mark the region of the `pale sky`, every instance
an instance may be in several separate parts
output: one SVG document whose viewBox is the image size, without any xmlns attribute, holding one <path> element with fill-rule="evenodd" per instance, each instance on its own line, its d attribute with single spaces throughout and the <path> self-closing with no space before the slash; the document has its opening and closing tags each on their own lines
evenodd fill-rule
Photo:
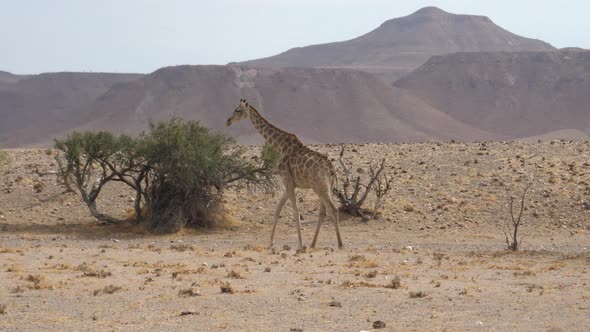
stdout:
<svg viewBox="0 0 590 332">
<path fill-rule="evenodd" d="M 0 70 L 21 74 L 62 71 L 121 72 L 148 73 L 165 66 L 184 64 L 223 64 L 273 55 L 293 47 L 350 39 L 370 31 L 389 19 L 407 15 L 425 6 L 436 6 L 450 13 L 485 15 L 507 30 L 526 37 L 541 39 L 557 47 L 575 46 L 590 49 L 590 0 L 537 1 L 531 0 L 436 0 L 427 1 L 363 0 L 166 0 L 0 0 Z"/>
</svg>

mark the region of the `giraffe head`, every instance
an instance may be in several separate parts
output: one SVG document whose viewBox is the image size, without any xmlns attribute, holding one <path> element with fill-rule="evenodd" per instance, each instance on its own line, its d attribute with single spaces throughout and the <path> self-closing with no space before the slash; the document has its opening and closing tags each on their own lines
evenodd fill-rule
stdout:
<svg viewBox="0 0 590 332">
<path fill-rule="evenodd" d="M 226 125 L 229 126 L 235 122 L 237 122 L 246 118 L 249 116 L 249 109 L 248 104 L 245 99 L 240 99 L 240 102 L 238 106 L 237 106 L 228 120 L 227 119 Z"/>
</svg>

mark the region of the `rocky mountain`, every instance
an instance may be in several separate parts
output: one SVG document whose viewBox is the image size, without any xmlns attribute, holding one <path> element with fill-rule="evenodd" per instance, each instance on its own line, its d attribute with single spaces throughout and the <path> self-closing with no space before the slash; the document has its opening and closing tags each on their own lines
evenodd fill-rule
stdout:
<svg viewBox="0 0 590 332">
<path fill-rule="evenodd" d="M 137 78 L 142 75 L 130 74 L 90 73 L 50 73 L 22 76 L 0 71 L 0 127 L 0 147 L 13 147 L 26 145 L 41 140 L 46 140 L 57 132 L 70 128 L 80 122 L 80 110 L 107 91 L 116 84 L 129 81 Z"/>
<path fill-rule="evenodd" d="M 492 22 L 488 17 L 483 16 L 451 14 L 435 7 L 426 7 L 410 15 L 386 21 L 373 31 L 351 40 L 294 48 L 280 54 L 265 58 L 242 62 L 242 64 L 261 66 L 343 67 L 360 69 L 376 74 L 387 81 L 391 82 L 421 65 L 432 56 L 457 52 L 504 51 L 533 51 L 552 50 L 554 47 L 542 41 L 522 37 L 505 30 Z"/>
<path fill-rule="evenodd" d="M 166 120 L 175 116 L 199 121 L 206 126 L 237 138 L 240 143 L 259 143 L 263 141 L 248 120 L 227 129 L 225 122 L 241 98 L 246 97 L 270 121 L 282 129 L 295 133 L 307 143 L 419 141 L 456 139 L 491 138 L 490 134 L 459 122 L 400 89 L 391 87 L 369 74 L 358 71 L 338 69 L 291 68 L 256 68 L 240 66 L 178 66 L 164 68 L 136 80 L 113 87 L 87 109 L 84 124 L 75 129 L 107 129 L 117 132 L 136 134 L 146 129 L 149 120 Z"/>
<path fill-rule="evenodd" d="M 532 136 L 553 137 L 557 134 L 582 138 L 588 138 L 590 131 L 590 50 L 564 49 L 549 52 L 479 53 L 460 53 L 433 57 L 427 63 L 395 83 L 396 87 L 405 89 L 434 107 L 456 119 L 478 128 L 496 133 L 499 138 L 519 138 Z"/>
</svg>

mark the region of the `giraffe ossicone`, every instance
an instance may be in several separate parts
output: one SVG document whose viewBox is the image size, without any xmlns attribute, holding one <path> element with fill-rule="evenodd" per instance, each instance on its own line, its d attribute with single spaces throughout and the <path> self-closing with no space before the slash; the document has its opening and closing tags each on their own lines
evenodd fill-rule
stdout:
<svg viewBox="0 0 590 332">
<path fill-rule="evenodd" d="M 312 189 L 320 200 L 319 219 L 312 243 L 311 248 L 315 247 L 321 226 L 328 212 L 333 218 L 339 248 L 343 247 L 339 229 L 339 212 L 331 197 L 332 190 L 337 184 L 337 176 L 334 168 L 328 157 L 305 146 L 297 136 L 280 129 L 271 124 L 251 105 L 244 99 L 240 99 L 240 102 L 226 122 L 227 126 L 244 119 L 249 118 L 252 124 L 263 137 L 267 143 L 280 153 L 278 168 L 279 174 L 285 187 L 285 191 L 279 201 L 275 210 L 273 226 L 270 242 L 271 248 L 274 243 L 274 237 L 281 210 L 288 199 L 290 200 L 294 211 L 294 220 L 297 226 L 299 250 L 303 249 L 300 217 L 295 194 L 295 188 Z"/>
</svg>

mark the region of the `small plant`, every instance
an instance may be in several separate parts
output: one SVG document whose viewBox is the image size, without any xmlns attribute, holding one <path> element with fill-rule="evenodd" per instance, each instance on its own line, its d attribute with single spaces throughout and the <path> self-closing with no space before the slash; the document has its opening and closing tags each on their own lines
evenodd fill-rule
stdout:
<svg viewBox="0 0 590 332">
<path fill-rule="evenodd" d="M 93 295 L 96 296 L 102 294 L 112 294 L 122 289 L 122 287 L 112 285 L 108 285 L 101 289 L 98 289 L 93 292 Z"/>
<path fill-rule="evenodd" d="M 4 304 L 0 304 L 0 314 L 3 315 L 7 313 L 6 308 L 7 310 L 7 306 Z"/>
<path fill-rule="evenodd" d="M 244 277 L 243 277 L 237 272 L 233 270 L 232 270 L 228 273 L 227 277 L 229 278 L 238 279 L 244 279 Z"/>
<path fill-rule="evenodd" d="M 170 247 L 171 250 L 182 252 L 189 250 L 190 251 L 194 251 L 194 247 L 190 245 L 186 244 L 172 244 Z"/>
<path fill-rule="evenodd" d="M 234 294 L 235 292 L 235 290 L 231 287 L 230 283 L 225 283 L 220 286 L 221 293 Z"/>
<path fill-rule="evenodd" d="M 187 288 L 189 289 L 183 289 L 179 291 L 178 296 L 183 297 L 191 297 L 198 296 L 202 295 L 200 291 L 195 291 L 191 288 Z"/>
<path fill-rule="evenodd" d="M 409 297 L 412 298 L 422 298 L 426 297 L 426 293 L 422 291 L 410 291 L 409 293 Z"/>
<path fill-rule="evenodd" d="M 106 278 L 112 275 L 111 272 L 103 270 L 98 270 L 90 269 L 88 270 L 83 272 L 83 276 L 86 277 L 93 277 L 101 279 Z"/>
<path fill-rule="evenodd" d="M 401 280 L 399 276 L 397 276 L 392 279 L 390 284 L 385 286 L 385 288 L 396 289 L 398 289 L 402 287 L 401 282 Z"/>
<path fill-rule="evenodd" d="M 532 176 L 523 178 L 523 190 L 521 194 L 518 198 L 518 207 L 514 207 L 516 198 L 511 192 L 507 185 L 504 182 L 504 187 L 506 192 L 509 208 L 510 219 L 504 221 L 503 230 L 507 247 L 513 251 L 517 251 L 520 247 L 522 243 L 522 239 L 519 234 L 519 228 L 522 224 L 522 218 L 525 207 L 526 196 L 529 190 L 532 186 L 535 180 L 535 172 Z"/>
</svg>

